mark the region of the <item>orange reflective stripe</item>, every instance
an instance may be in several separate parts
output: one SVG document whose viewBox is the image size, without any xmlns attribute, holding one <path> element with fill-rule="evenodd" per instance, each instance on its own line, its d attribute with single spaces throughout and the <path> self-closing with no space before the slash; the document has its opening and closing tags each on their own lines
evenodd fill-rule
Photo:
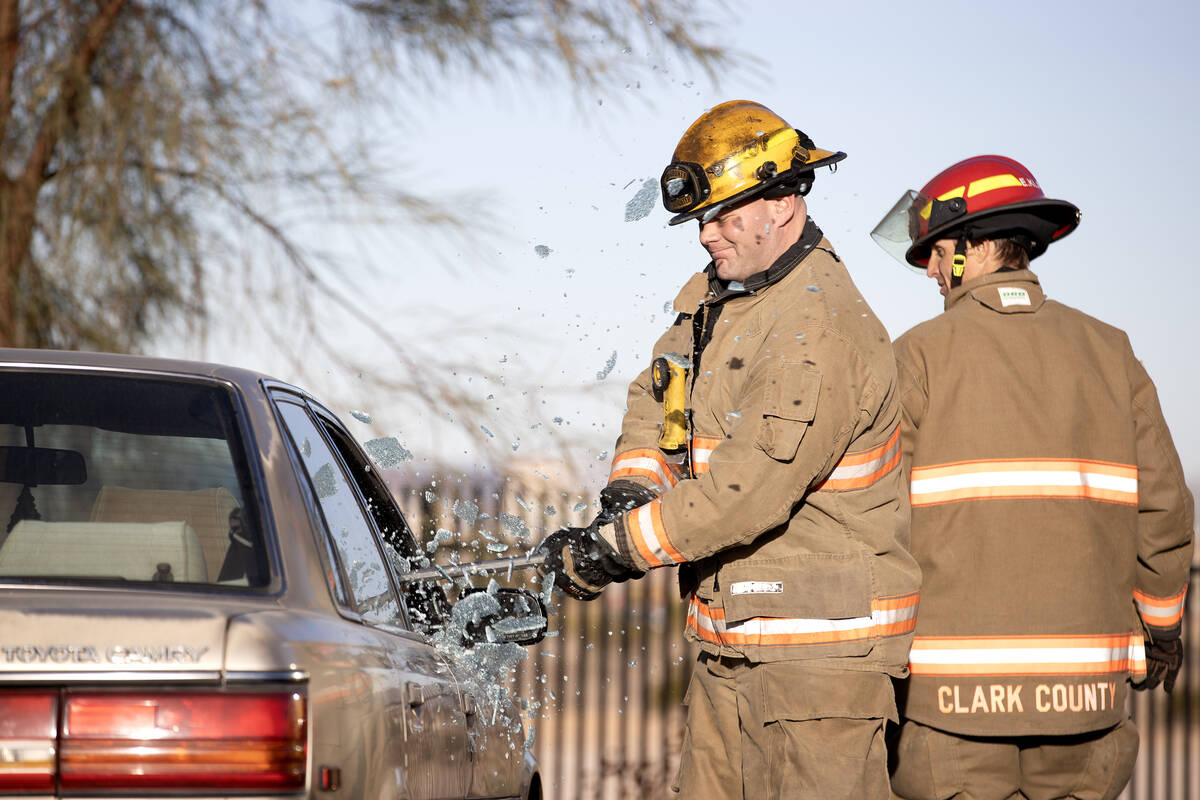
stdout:
<svg viewBox="0 0 1200 800">
<path fill-rule="evenodd" d="M 1176 595 L 1164 598 L 1152 596 L 1138 590 L 1134 590 L 1133 594 L 1136 605 L 1143 620 L 1149 625 L 1159 627 L 1170 627 L 1182 621 L 1184 610 L 1184 602 L 1187 591 L 1186 585 L 1184 590 Z"/>
<path fill-rule="evenodd" d="M 916 507 L 969 500 L 1030 498 L 1034 497 L 1087 499 L 1124 505 L 1136 506 L 1138 501 L 1137 466 L 1082 459 L 1000 459 L 971 461 L 912 468 L 910 489 L 912 505 Z"/>
<path fill-rule="evenodd" d="M 915 629 L 919 592 L 896 597 L 874 599 L 871 604 L 871 615 L 857 618 L 839 619 L 758 617 L 727 624 L 724 609 L 713 608 L 692 593 L 690 600 L 686 626 L 701 640 L 721 645 L 770 647 L 777 646 L 824 645 L 907 634 Z"/>
<path fill-rule="evenodd" d="M 724 439 L 723 437 L 693 436 L 691 444 L 691 457 L 693 474 L 698 476 L 709 471 L 711 455 L 715 449 Z"/>
<path fill-rule="evenodd" d="M 662 500 L 656 499 L 626 514 L 625 518 L 626 528 L 635 547 L 644 560 L 653 568 L 681 563 L 686 561 L 670 541 L 662 519 Z"/>
<path fill-rule="evenodd" d="M 901 445 L 900 429 L 898 425 L 886 443 L 867 450 L 846 453 L 826 479 L 815 487 L 815 491 L 843 491 L 862 488 L 872 485 L 894 469 L 900 463 L 901 453 Z"/>
<path fill-rule="evenodd" d="M 904 595 L 872 599 L 872 617 L 875 623 L 875 634 L 881 638 L 910 633 L 915 629 L 920 593 L 916 592 Z"/>
<path fill-rule="evenodd" d="M 1107 635 L 943 637 L 916 636 L 909 654 L 909 671 L 915 676 L 1090 675 L 1125 673 L 1145 674 L 1144 642 L 1140 632 Z"/>
<path fill-rule="evenodd" d="M 640 477 L 649 479 L 662 489 L 674 486 L 678 480 L 659 449 L 642 448 L 622 452 L 615 457 L 609 478 L 609 482 L 622 477 Z"/>
</svg>

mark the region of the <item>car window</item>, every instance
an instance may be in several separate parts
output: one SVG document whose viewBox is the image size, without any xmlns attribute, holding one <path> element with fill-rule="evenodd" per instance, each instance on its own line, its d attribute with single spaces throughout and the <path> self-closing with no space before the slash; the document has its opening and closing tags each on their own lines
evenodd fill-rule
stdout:
<svg viewBox="0 0 1200 800">
<path fill-rule="evenodd" d="M 163 587 L 191 585 L 257 587 L 269 583 L 268 563 L 253 498 L 230 387 L 217 382 L 104 374 L 0 371 L 0 580 L 50 582 L 107 581 Z"/>
<path fill-rule="evenodd" d="M 300 456 L 321 509 L 343 575 L 352 595 L 353 609 L 368 622 L 402 624 L 401 611 L 372 529 L 355 492 L 345 474 L 340 460 L 329 447 L 306 409 L 296 404 L 279 401 L 277 405 Z"/>
<path fill-rule="evenodd" d="M 321 424 L 356 484 L 381 535 L 383 549 L 397 576 L 401 576 L 417 566 L 428 563 L 408 525 L 379 474 L 344 430 L 329 420 L 320 417 Z M 399 582 L 410 622 L 415 629 L 430 634 L 441 627 L 449 610 L 447 598 L 436 581 Z"/>
</svg>

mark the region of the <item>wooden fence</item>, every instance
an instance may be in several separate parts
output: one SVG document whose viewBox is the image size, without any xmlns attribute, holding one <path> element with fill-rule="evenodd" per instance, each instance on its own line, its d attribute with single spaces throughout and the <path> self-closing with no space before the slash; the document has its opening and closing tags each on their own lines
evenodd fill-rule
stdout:
<svg viewBox="0 0 1200 800">
<path fill-rule="evenodd" d="M 1172 694 L 1168 695 L 1160 689 L 1147 692 L 1132 692 L 1131 711 L 1140 733 L 1140 751 L 1133 777 L 1119 800 L 1200 800 L 1200 597 L 1197 593 L 1200 573 L 1200 558 L 1194 558 L 1183 626 L 1184 664 Z"/>
<path fill-rule="evenodd" d="M 532 649 L 515 676 L 513 691 L 525 704 L 526 727 L 532 731 L 547 800 L 616 800 L 670 797 L 685 723 L 681 702 L 697 653 L 682 637 L 685 608 L 678 595 L 674 569 L 660 569 L 637 581 L 610 586 L 598 599 L 587 603 L 562 598 L 551 612 L 551 636 Z M 393 485 L 413 529 L 428 542 L 443 530 L 442 562 L 450 553 L 464 561 L 523 552 L 560 525 L 584 525 L 596 514 L 590 498 L 557 489 L 535 471 L 531 480 L 415 476 L 417 485 Z M 1131 710 L 1142 738 L 1135 774 L 1120 800 L 1200 800 L 1200 602 L 1191 602 L 1184 621 L 1185 665 L 1172 696 L 1159 691 L 1132 693 Z M 500 582 L 533 586 L 536 574 L 524 574 Z M 1193 566 L 1193 584 L 1200 567 Z"/>
</svg>

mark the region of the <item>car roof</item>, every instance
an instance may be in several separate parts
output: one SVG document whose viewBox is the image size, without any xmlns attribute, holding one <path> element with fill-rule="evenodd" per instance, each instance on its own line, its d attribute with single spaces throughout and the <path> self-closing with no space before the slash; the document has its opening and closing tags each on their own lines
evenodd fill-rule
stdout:
<svg viewBox="0 0 1200 800">
<path fill-rule="evenodd" d="M 78 368 L 166 375 L 201 376 L 222 379 L 246 388 L 259 385 L 263 381 L 287 385 L 267 374 L 248 369 L 207 362 L 138 355 L 76 351 L 0 348 L 0 369 L 16 367 L 45 368 Z"/>
</svg>

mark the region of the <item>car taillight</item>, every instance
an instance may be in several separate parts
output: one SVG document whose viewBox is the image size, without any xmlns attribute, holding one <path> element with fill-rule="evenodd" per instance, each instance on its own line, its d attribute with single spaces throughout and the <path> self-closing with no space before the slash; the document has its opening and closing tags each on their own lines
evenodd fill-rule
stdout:
<svg viewBox="0 0 1200 800">
<path fill-rule="evenodd" d="M 19 692 L 0 693 L 0 791 L 52 793 L 54 789 L 55 753 L 58 701 L 56 692 Z"/>
<path fill-rule="evenodd" d="M 103 790 L 172 788 L 284 791 L 301 789 L 305 786 L 307 733 L 306 702 L 302 692 L 289 690 L 273 692 L 69 692 L 65 693 L 59 762 L 59 783 L 64 790 L 99 789 Z"/>
</svg>

